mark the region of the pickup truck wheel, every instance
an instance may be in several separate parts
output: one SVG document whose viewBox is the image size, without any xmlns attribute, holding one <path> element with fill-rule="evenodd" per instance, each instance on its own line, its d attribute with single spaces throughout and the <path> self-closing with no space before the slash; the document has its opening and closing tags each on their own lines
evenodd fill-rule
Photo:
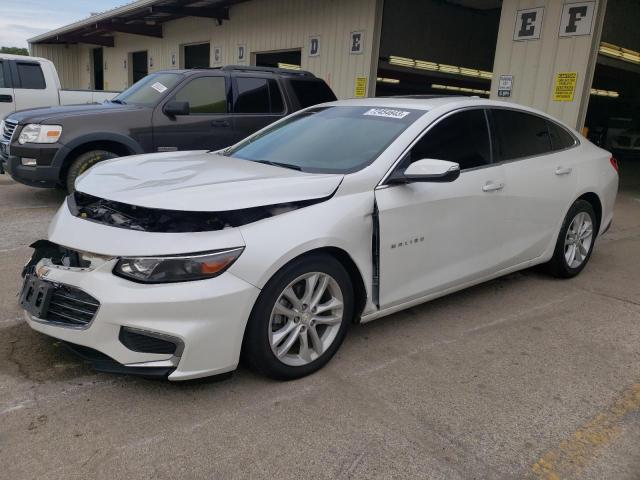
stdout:
<svg viewBox="0 0 640 480">
<path fill-rule="evenodd" d="M 82 154 L 73 161 L 67 172 L 66 181 L 65 179 L 67 193 L 72 193 L 75 189 L 75 182 L 78 176 L 97 163 L 106 160 L 119 157 L 117 155 L 109 151 L 101 150 L 94 150 Z"/>
</svg>

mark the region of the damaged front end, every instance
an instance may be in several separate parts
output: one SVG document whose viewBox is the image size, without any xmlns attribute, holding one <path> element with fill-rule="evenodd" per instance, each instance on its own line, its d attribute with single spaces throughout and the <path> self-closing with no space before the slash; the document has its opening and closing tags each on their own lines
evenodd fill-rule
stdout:
<svg viewBox="0 0 640 480">
<path fill-rule="evenodd" d="M 227 228 L 238 227 L 264 219 L 323 202 L 331 198 L 333 194 L 321 198 L 224 211 L 189 211 L 160 209 L 137 206 L 97 197 L 77 191 L 67 197 L 68 208 L 73 216 L 101 224 L 131 230 L 160 233 L 179 233 L 217 231 Z"/>
<path fill-rule="evenodd" d="M 43 258 L 49 264 L 65 268 L 70 268 L 91 269 L 97 266 L 98 263 L 103 263 L 110 258 L 75 250 L 62 246 L 47 240 L 38 240 L 29 246 L 34 249 L 31 259 L 25 265 L 21 273 L 23 278 L 27 275 L 34 272 L 36 266 Z"/>
</svg>

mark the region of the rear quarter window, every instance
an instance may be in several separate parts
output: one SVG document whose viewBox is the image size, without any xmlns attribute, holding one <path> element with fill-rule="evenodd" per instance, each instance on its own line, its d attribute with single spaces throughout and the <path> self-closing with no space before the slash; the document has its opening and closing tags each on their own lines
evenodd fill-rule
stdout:
<svg viewBox="0 0 640 480">
<path fill-rule="evenodd" d="M 511 160 L 549 153 L 552 149 L 549 132 L 547 126 L 547 122 L 544 118 L 524 112 L 506 109 L 492 109 L 492 118 L 501 160 Z"/>
<path fill-rule="evenodd" d="M 569 148 L 575 145 L 576 141 L 574 137 L 563 127 L 551 121 L 547 121 L 547 124 L 553 150 L 561 150 Z"/>
<path fill-rule="evenodd" d="M 314 80 L 305 80 L 291 79 L 289 83 L 293 92 L 297 98 L 301 108 L 304 108 L 318 104 L 337 100 L 337 99 L 334 93 L 324 81 L 318 79 Z"/>
</svg>

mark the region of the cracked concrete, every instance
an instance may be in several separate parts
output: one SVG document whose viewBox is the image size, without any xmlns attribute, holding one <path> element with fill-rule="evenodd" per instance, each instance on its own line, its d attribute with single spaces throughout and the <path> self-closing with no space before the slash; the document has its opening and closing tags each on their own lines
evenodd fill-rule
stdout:
<svg viewBox="0 0 640 480">
<path fill-rule="evenodd" d="M 31 251 L 26 245 L 45 235 L 47 223 L 64 197 L 57 191 L 25 188 L 0 175 L 0 337 L 0 461 L 3 478 L 19 479 L 220 478 L 261 478 L 368 479 L 372 478 L 487 479 L 525 478 L 634 479 L 640 470 L 638 396 L 640 380 L 640 179 L 640 164 L 621 164 L 624 192 L 619 196 L 613 230 L 600 240 L 589 267 L 576 279 L 561 282 L 529 269 L 410 309 L 372 323 L 353 327 L 340 351 L 325 369 L 310 377 L 287 383 L 272 382 L 241 368 L 229 381 L 175 384 L 94 373 L 54 341 L 27 328 L 15 298 L 20 285 L 19 270 Z"/>
</svg>

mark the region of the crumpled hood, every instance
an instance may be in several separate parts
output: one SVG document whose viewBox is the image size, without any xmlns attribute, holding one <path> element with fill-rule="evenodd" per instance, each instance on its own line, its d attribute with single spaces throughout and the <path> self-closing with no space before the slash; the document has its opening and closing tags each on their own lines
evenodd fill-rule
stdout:
<svg viewBox="0 0 640 480">
<path fill-rule="evenodd" d="M 315 199 L 331 195 L 338 187 L 343 177 L 339 174 L 312 174 L 201 151 L 191 152 L 172 152 L 140 155 L 105 161 L 95 166 L 77 180 L 76 187 L 78 191 L 102 198 L 132 205 L 159 209 L 193 211 L 225 211 Z"/>
</svg>

